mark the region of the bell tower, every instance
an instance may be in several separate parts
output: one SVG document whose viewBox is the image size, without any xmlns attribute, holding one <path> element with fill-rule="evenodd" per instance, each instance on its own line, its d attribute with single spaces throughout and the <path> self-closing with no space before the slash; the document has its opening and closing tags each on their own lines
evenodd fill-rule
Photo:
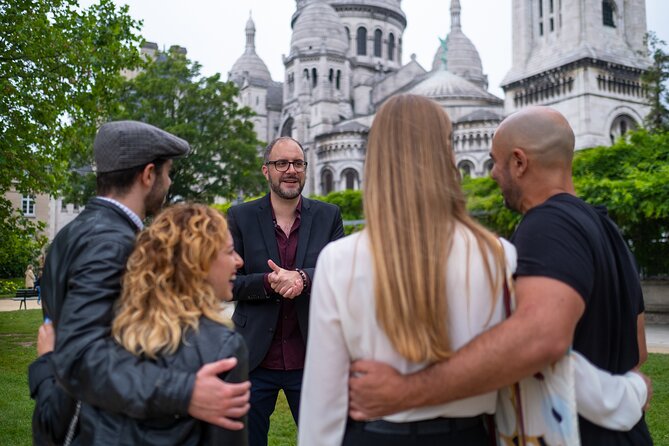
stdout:
<svg viewBox="0 0 669 446">
<path fill-rule="evenodd" d="M 505 111 L 511 113 L 530 105 L 546 105 L 554 107 L 566 116 L 575 131 L 577 149 L 610 144 L 621 134 L 640 125 L 648 110 L 646 103 L 647 93 L 640 82 L 640 76 L 649 65 L 644 40 L 646 32 L 645 0 L 513 0 L 512 66 L 502 83 L 505 94 Z"/>
</svg>

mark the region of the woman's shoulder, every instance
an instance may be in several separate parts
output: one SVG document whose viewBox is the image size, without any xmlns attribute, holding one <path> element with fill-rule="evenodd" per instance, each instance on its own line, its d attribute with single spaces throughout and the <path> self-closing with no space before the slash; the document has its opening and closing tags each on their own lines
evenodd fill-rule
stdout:
<svg viewBox="0 0 669 446">
<path fill-rule="evenodd" d="M 475 235 L 470 228 L 463 224 L 459 224 L 455 232 L 454 243 L 454 249 L 458 250 L 459 249 L 465 250 L 469 249 L 473 246 L 476 247 L 477 239 Z M 517 251 L 513 244 L 503 237 L 498 237 L 499 242 L 503 248 L 508 271 L 514 272 L 516 268 L 517 256 Z M 472 252 L 479 252 L 477 249 Z"/>
</svg>

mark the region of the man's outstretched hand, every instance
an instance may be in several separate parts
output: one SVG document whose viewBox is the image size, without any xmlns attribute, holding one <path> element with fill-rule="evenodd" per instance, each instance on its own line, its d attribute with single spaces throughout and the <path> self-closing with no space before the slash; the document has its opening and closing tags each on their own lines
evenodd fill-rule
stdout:
<svg viewBox="0 0 669 446">
<path fill-rule="evenodd" d="M 349 384 L 349 416 L 355 420 L 361 421 L 377 418 L 402 411 L 409 407 L 406 400 L 403 396 L 402 390 L 405 388 L 403 376 L 396 370 L 390 366 L 380 362 L 365 360 L 359 360 L 352 363 L 350 371 Z"/>
<path fill-rule="evenodd" d="M 242 422 L 237 420 L 247 413 L 250 407 L 249 401 L 251 383 L 247 381 L 240 383 L 226 383 L 217 376 L 234 368 L 237 364 L 237 358 L 228 358 L 204 365 L 197 373 L 193 392 L 189 406 L 188 413 L 195 418 L 220 427 L 231 430 L 241 430 L 244 426 Z"/>
</svg>

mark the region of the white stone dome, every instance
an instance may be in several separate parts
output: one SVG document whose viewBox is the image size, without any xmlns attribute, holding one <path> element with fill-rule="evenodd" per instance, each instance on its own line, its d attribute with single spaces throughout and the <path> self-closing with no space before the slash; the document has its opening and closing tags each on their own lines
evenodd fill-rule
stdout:
<svg viewBox="0 0 669 446">
<path fill-rule="evenodd" d="M 234 63 L 230 72 L 230 77 L 233 81 L 238 82 L 245 77 L 267 81 L 271 81 L 271 75 L 264 61 L 256 54 L 255 47 L 255 24 L 250 16 L 245 28 L 246 34 L 246 48 L 244 54 Z"/>
<path fill-rule="evenodd" d="M 460 13 L 461 9 L 459 0 L 452 0 L 451 7 L 451 30 L 446 39 L 440 47 L 435 55 L 433 62 L 433 70 L 445 69 L 452 73 L 462 77 L 479 85 L 483 88 L 487 88 L 487 78 L 483 73 L 482 65 L 480 56 L 476 48 L 469 38 L 462 31 L 460 20 Z"/>
<path fill-rule="evenodd" d="M 308 52 L 314 52 L 325 50 L 343 55 L 345 55 L 348 49 L 348 40 L 346 34 L 345 28 L 338 15 L 332 6 L 321 0 L 312 0 L 307 2 L 300 12 L 294 24 L 291 42 L 291 54 L 296 51 L 299 53 Z"/>
<path fill-rule="evenodd" d="M 501 100 L 472 82 L 449 71 L 441 70 L 437 70 L 429 73 L 406 92 L 424 96 L 437 100 L 460 99 L 468 99 L 501 102 Z"/>
</svg>

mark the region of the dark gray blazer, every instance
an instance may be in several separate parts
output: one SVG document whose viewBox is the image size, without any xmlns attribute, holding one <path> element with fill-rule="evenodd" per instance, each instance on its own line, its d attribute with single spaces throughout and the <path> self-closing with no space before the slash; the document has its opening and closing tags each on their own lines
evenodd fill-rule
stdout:
<svg viewBox="0 0 669 446">
<path fill-rule="evenodd" d="M 234 287 L 234 300 L 238 302 L 233 317 L 238 332 L 245 338 L 249 351 L 249 371 L 253 370 L 262 362 L 268 351 L 278 322 L 281 296 L 275 293 L 266 293 L 264 286 L 264 274 L 272 271 L 267 264 L 267 259 L 272 259 L 277 265 L 281 266 L 272 215 L 269 194 L 259 199 L 231 207 L 228 212 L 228 221 L 235 248 L 244 261 L 244 265 L 238 272 Z M 309 199 L 303 197 L 296 260 L 296 267 L 302 269 L 312 280 L 318 256 L 325 245 L 344 236 L 343 224 L 339 208 L 334 205 Z M 301 334 L 306 342 L 308 331 L 309 299 L 309 290 L 294 299 Z"/>
</svg>

